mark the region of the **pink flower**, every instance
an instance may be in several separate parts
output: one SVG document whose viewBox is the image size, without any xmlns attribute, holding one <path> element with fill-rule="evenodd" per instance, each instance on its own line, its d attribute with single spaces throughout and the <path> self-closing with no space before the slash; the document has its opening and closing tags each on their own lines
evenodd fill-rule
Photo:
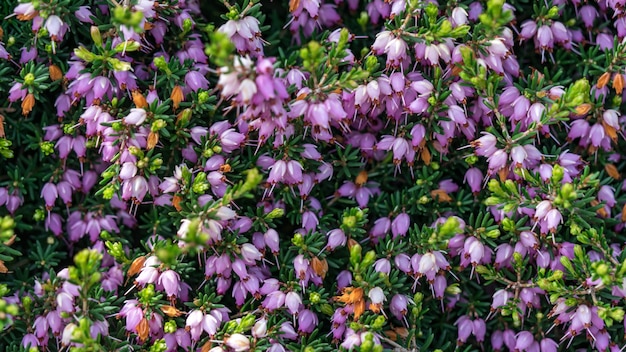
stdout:
<svg viewBox="0 0 626 352">
<path fill-rule="evenodd" d="M 402 319 L 407 313 L 408 306 L 409 300 L 405 295 L 397 294 L 392 297 L 389 307 L 391 312 L 398 320 L 402 320 Z"/>
<path fill-rule="evenodd" d="M 142 124 L 146 120 L 147 114 L 145 110 L 144 109 L 136 108 L 132 108 L 129 114 L 123 119 L 126 124 L 138 126 Z"/>
<path fill-rule="evenodd" d="M 57 186 L 51 182 L 47 182 L 42 188 L 41 193 L 41 197 L 44 198 L 45 204 L 46 204 L 46 208 L 51 209 L 54 205 L 55 202 L 58 197 Z"/>
<path fill-rule="evenodd" d="M 563 222 L 563 218 L 560 212 L 556 209 L 551 209 L 547 214 L 545 219 L 547 228 L 552 232 L 556 231 L 557 226 Z"/>
<path fill-rule="evenodd" d="M 49 35 L 52 37 L 57 37 L 61 34 L 61 30 L 64 24 L 62 20 L 57 16 L 56 15 L 53 15 L 49 16 L 45 23 L 45 27 L 48 31 Z"/>
<path fill-rule="evenodd" d="M 166 270 L 160 274 L 158 281 L 159 284 L 162 285 L 168 297 L 177 296 L 180 291 L 180 279 L 179 274 L 172 270 Z"/>
<path fill-rule="evenodd" d="M 527 331 L 520 331 L 516 336 L 515 350 L 524 351 L 526 350 L 535 342 L 532 333 L 531 333 Z"/>
<path fill-rule="evenodd" d="M 391 223 L 391 230 L 394 238 L 401 236 L 405 236 L 410 226 L 410 218 L 408 214 L 404 213 L 400 213 Z"/>
<path fill-rule="evenodd" d="M 298 314 L 298 331 L 305 334 L 310 334 L 317 327 L 318 323 L 318 319 L 317 315 L 308 309 L 302 309 Z"/>
</svg>

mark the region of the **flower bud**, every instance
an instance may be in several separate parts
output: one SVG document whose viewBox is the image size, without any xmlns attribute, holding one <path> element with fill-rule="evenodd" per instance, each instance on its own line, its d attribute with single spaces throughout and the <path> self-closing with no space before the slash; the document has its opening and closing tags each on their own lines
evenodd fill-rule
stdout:
<svg viewBox="0 0 626 352">
<path fill-rule="evenodd" d="M 108 61 L 114 71 L 119 72 L 128 71 L 132 69 L 131 65 L 129 62 L 118 60 L 120 59 L 113 58 L 109 58 Z"/>
<path fill-rule="evenodd" d="M 87 49 L 86 48 L 81 46 L 81 47 L 74 49 L 74 54 L 79 58 L 87 62 L 91 62 L 96 59 L 96 55 L 92 53 Z"/>
<path fill-rule="evenodd" d="M 357 266 L 361 260 L 361 254 L 362 248 L 360 244 L 357 243 L 350 247 L 350 262 L 353 267 Z"/>
<path fill-rule="evenodd" d="M 100 46 L 102 45 L 102 39 L 100 31 L 98 27 L 96 26 L 91 26 L 90 29 L 90 34 L 93 41 L 95 45 Z"/>
</svg>

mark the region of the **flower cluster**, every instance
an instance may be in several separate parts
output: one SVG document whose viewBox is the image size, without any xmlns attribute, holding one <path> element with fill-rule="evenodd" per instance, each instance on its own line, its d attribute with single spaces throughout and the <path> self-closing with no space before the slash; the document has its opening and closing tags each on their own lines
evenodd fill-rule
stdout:
<svg viewBox="0 0 626 352">
<path fill-rule="evenodd" d="M 626 113 L 626 14 L 624 1 L 566 0 L 543 1 L 285 0 L 155 1 L 17 0 L 0 3 L 0 132 L 0 345 L 8 350 L 43 351 L 331 351 L 493 350 L 498 351 L 623 350 L 625 346 L 626 253 L 623 232 L 626 225 Z"/>
</svg>

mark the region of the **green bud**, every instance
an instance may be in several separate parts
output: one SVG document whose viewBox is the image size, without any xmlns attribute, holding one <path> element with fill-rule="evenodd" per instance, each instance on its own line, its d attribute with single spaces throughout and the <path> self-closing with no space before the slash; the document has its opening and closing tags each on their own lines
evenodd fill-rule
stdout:
<svg viewBox="0 0 626 352">
<path fill-rule="evenodd" d="M 608 274 L 610 269 L 608 265 L 606 263 L 602 262 L 596 262 L 592 263 L 592 268 L 594 263 L 595 265 L 596 263 L 595 270 L 597 275 L 602 276 L 606 275 Z"/>
<path fill-rule="evenodd" d="M 96 59 L 96 55 L 92 53 L 87 49 L 86 48 L 81 46 L 81 47 L 74 49 L 74 54 L 79 58 L 87 62 L 91 62 Z"/>
<path fill-rule="evenodd" d="M 321 299 L 321 295 L 317 292 L 311 292 L 309 295 L 309 300 L 312 304 L 316 304 L 319 303 Z"/>
<path fill-rule="evenodd" d="M 573 222 L 570 225 L 570 233 L 575 236 L 577 236 L 581 234 L 582 233 L 582 229 L 577 223 Z"/>
<path fill-rule="evenodd" d="M 548 279 L 551 281 L 557 281 L 562 279 L 564 275 L 563 271 L 559 270 L 555 270 L 552 274 Z"/>
<path fill-rule="evenodd" d="M 159 339 L 155 341 L 151 347 L 150 346 L 149 352 L 165 352 L 167 349 L 167 345 L 164 339 Z"/>
<path fill-rule="evenodd" d="M 38 222 L 39 221 L 43 221 L 46 217 L 46 212 L 42 209 L 36 209 L 34 214 L 33 216 L 33 220 Z M 5 239 L 3 238 L 2 238 L 3 240 Z"/>
<path fill-rule="evenodd" d="M 500 235 L 500 231 L 499 229 L 496 229 L 489 231 L 485 234 L 488 238 L 497 239 Z"/>
<path fill-rule="evenodd" d="M 11 304 L 6 307 L 6 312 L 11 315 L 15 316 L 19 314 L 19 307 L 15 304 Z"/>
<path fill-rule="evenodd" d="M 121 243 L 120 242 L 116 242 L 106 241 L 105 244 L 108 250 L 109 255 L 110 255 L 117 260 L 123 262 L 128 260 L 126 257 L 124 249 Z"/>
<path fill-rule="evenodd" d="M 518 252 L 514 252 L 513 255 L 513 259 L 516 265 L 521 266 L 523 262 L 523 256 Z"/>
<path fill-rule="evenodd" d="M 22 306 L 27 313 L 29 313 L 31 309 L 32 305 L 32 298 L 28 296 L 24 296 L 21 300 Z"/>
<path fill-rule="evenodd" d="M 148 304 L 155 295 L 155 288 L 153 284 L 148 284 L 146 287 L 138 292 L 138 295 L 141 301 L 147 304 Z"/>
<path fill-rule="evenodd" d="M 429 3 L 426 7 L 424 11 L 428 19 L 429 23 L 435 23 L 438 17 L 439 10 L 437 6 L 432 3 Z"/>
<path fill-rule="evenodd" d="M 360 346 L 360 351 L 363 352 L 372 352 L 372 350 L 374 345 L 373 341 L 369 340 L 370 341 L 366 340 L 364 342 L 363 340 Z"/>
<path fill-rule="evenodd" d="M 133 41 L 126 41 L 119 43 L 114 49 L 115 51 L 119 53 L 126 52 L 132 52 L 136 51 L 140 49 L 141 45 L 139 42 Z"/>
<path fill-rule="evenodd" d="M 218 31 L 212 31 L 209 35 L 210 44 L 205 47 L 205 54 L 213 60 L 217 66 L 226 66 L 229 61 L 230 55 L 235 49 L 234 45 L 226 34 Z"/>
<path fill-rule="evenodd" d="M 455 295 L 460 294 L 462 291 L 458 283 L 454 283 L 446 287 L 445 292 L 446 294 Z"/>
<path fill-rule="evenodd" d="M 371 327 L 375 330 L 381 329 L 385 324 L 386 322 L 386 318 L 382 315 L 380 315 L 375 318 L 374 322 L 371 323 Z"/>
<path fill-rule="evenodd" d="M 416 304 L 418 304 L 422 302 L 424 298 L 424 294 L 420 292 L 416 292 L 418 293 L 415 293 L 413 299 Z"/>
<path fill-rule="evenodd" d="M 114 58 L 109 58 L 107 60 L 110 66 L 114 71 L 118 72 L 122 72 L 131 70 L 131 64 L 128 62 L 122 61 L 118 59 Z"/>
<path fill-rule="evenodd" d="M 311 41 L 304 47 L 300 51 L 300 57 L 303 61 L 303 66 L 312 72 L 316 70 L 318 66 L 322 65 L 322 60 L 325 53 L 324 47 L 320 45 L 317 41 Z"/>
<path fill-rule="evenodd" d="M 518 194 L 518 188 L 514 181 L 509 179 L 507 179 L 504 184 L 506 189 L 511 193 L 514 194 Z"/>
<path fill-rule="evenodd" d="M 239 13 L 235 7 L 231 7 L 229 11 L 226 16 L 227 16 L 227 18 L 231 20 L 235 20 L 238 19 L 239 15 Z"/>
<path fill-rule="evenodd" d="M 369 25 L 370 19 L 368 14 L 366 11 L 362 11 L 359 16 L 357 20 L 357 22 L 364 32 L 367 27 L 368 23 Z"/>
<path fill-rule="evenodd" d="M 411 309 L 411 315 L 415 317 L 416 317 L 420 316 L 421 310 L 422 312 L 421 307 L 413 306 Z"/>
<path fill-rule="evenodd" d="M 579 234 L 576 237 L 578 241 L 579 242 L 583 244 L 590 244 L 591 242 L 587 234 L 587 233 L 584 232 Z"/>
<path fill-rule="evenodd" d="M 35 77 L 33 73 L 27 73 L 24 78 L 24 85 L 27 86 L 33 85 L 35 81 Z"/>
<path fill-rule="evenodd" d="M 514 211 L 518 208 L 518 204 L 517 204 L 513 202 L 509 202 L 503 206 L 502 210 L 506 213 Z"/>
<path fill-rule="evenodd" d="M 154 121 L 151 126 L 151 131 L 153 132 L 157 132 L 163 128 L 167 126 L 167 122 L 165 120 L 161 119 L 158 119 Z"/>
<path fill-rule="evenodd" d="M 561 186 L 560 193 L 563 198 L 570 201 L 575 199 L 577 198 L 577 194 L 574 187 L 571 183 L 566 183 Z"/>
<path fill-rule="evenodd" d="M 504 196 L 506 195 L 501 187 L 500 182 L 495 179 L 490 179 L 488 183 L 488 190 L 492 193 L 496 194 L 497 195 Z"/>
<path fill-rule="evenodd" d="M 564 95 L 563 99 L 567 107 L 574 108 L 578 107 L 580 105 L 589 101 L 590 89 L 590 85 L 589 81 L 585 78 L 577 80 L 572 86 L 571 84 L 569 88 Z"/>
<path fill-rule="evenodd" d="M 452 31 L 452 25 L 450 21 L 446 19 L 442 22 L 438 31 L 436 34 L 440 37 L 445 37 L 449 36 Z"/>
<path fill-rule="evenodd" d="M 466 36 L 469 33 L 470 27 L 469 25 L 461 25 L 456 27 L 450 32 L 449 37 L 457 38 L 461 38 Z"/>
<path fill-rule="evenodd" d="M 108 200 L 112 199 L 113 195 L 115 194 L 115 190 L 114 186 L 110 185 L 105 187 L 102 194 L 103 198 Z"/>
<path fill-rule="evenodd" d="M 44 141 L 40 143 L 40 148 L 42 152 L 45 156 L 48 156 L 54 153 L 54 143 L 48 141 Z"/>
<path fill-rule="evenodd" d="M 198 93 L 198 102 L 201 104 L 203 104 L 209 101 L 210 95 L 207 91 L 202 91 Z"/>
<path fill-rule="evenodd" d="M 519 314 L 511 312 L 511 316 L 513 320 L 513 326 L 517 328 L 519 328 L 521 325 L 521 319 Z"/>
<path fill-rule="evenodd" d="M 144 155 L 142 150 L 141 149 L 141 148 L 135 146 L 132 146 L 128 147 L 128 152 L 129 150 L 130 154 L 138 158 L 143 159 Z"/>
<path fill-rule="evenodd" d="M 357 220 L 355 216 L 349 215 L 351 216 L 345 216 L 343 217 L 342 226 L 350 229 L 354 228 L 357 224 Z"/>
<path fill-rule="evenodd" d="M 169 72 L 170 70 L 167 62 L 163 56 L 158 56 L 153 59 L 153 64 L 160 70 L 165 72 Z"/>
<path fill-rule="evenodd" d="M 449 216 L 446 220 L 443 225 L 440 226 L 439 231 L 439 236 L 442 238 L 448 238 L 453 236 L 460 232 L 460 224 L 458 218 L 453 216 Z"/>
<path fill-rule="evenodd" d="M 546 16 L 548 18 L 554 18 L 558 16 L 559 16 L 559 10 L 558 6 L 552 6 L 549 10 Z"/>
<path fill-rule="evenodd" d="M 357 266 L 361 260 L 361 253 L 362 249 L 361 245 L 357 243 L 350 248 L 350 262 L 354 268 L 355 267 Z"/>
<path fill-rule="evenodd" d="M 240 330 L 241 328 L 241 331 L 244 331 L 251 327 L 255 324 L 256 320 L 256 319 L 255 315 L 251 314 L 248 314 L 242 318 L 239 327 Z"/>
<path fill-rule="evenodd" d="M 487 267 L 483 265 L 477 265 L 474 269 L 476 273 L 483 275 L 488 274 L 490 271 L 491 270 Z"/>
<path fill-rule="evenodd" d="M 470 166 L 474 165 L 479 160 L 478 156 L 474 155 L 469 155 L 465 160 Z"/>
<path fill-rule="evenodd" d="M 241 188 L 241 192 L 249 192 L 253 190 L 259 185 L 263 178 L 258 169 L 254 168 L 243 171 L 246 176 L 246 178 L 244 183 Z"/>
<path fill-rule="evenodd" d="M 357 221 L 361 221 L 363 220 L 365 216 L 365 212 L 361 209 L 360 208 L 356 208 L 356 211 L 353 207 L 354 213 L 354 214 L 356 217 Z"/>
<path fill-rule="evenodd" d="M 193 23 L 191 19 L 189 18 L 185 18 L 183 22 L 183 30 L 186 34 L 187 33 L 191 31 L 193 27 Z"/>
<path fill-rule="evenodd" d="M 501 222 L 503 229 L 508 232 L 514 232 L 516 229 L 516 222 L 509 218 L 504 218 Z"/>
<path fill-rule="evenodd" d="M 614 320 L 619 322 L 623 321 L 625 313 L 624 309 L 620 307 L 614 307 L 609 310 L 609 316 Z"/>
<path fill-rule="evenodd" d="M 430 166 L 434 171 L 435 169 L 435 171 L 440 169 L 440 164 L 438 162 L 434 161 L 432 161 L 430 165 Z"/>
<path fill-rule="evenodd" d="M 93 41 L 96 46 L 101 46 L 102 44 L 102 40 L 101 33 L 98 27 L 96 26 L 91 26 L 90 29 L 90 34 Z"/>
<path fill-rule="evenodd" d="M 572 273 L 576 272 L 573 267 L 571 262 L 569 258 L 565 256 L 561 256 L 559 259 L 561 264 L 569 271 Z"/>
<path fill-rule="evenodd" d="M 320 309 L 322 313 L 328 316 L 332 316 L 334 314 L 334 310 L 332 306 L 330 304 L 326 303 L 325 303 L 321 305 Z"/>
<path fill-rule="evenodd" d="M 570 297 L 571 298 L 566 298 L 565 303 L 567 306 L 572 307 L 577 305 L 578 304 L 578 300 L 576 298 Z"/>
<path fill-rule="evenodd" d="M 122 132 L 125 128 L 124 124 L 120 121 L 116 122 L 113 122 L 112 125 L 112 129 L 117 132 Z"/>
<path fill-rule="evenodd" d="M 540 279 L 538 280 L 537 281 L 537 286 L 539 286 L 539 288 L 545 291 L 547 291 L 550 287 L 550 281 L 549 281 L 546 279 Z"/>
<path fill-rule="evenodd" d="M 266 219 L 275 219 L 282 218 L 285 214 L 285 210 L 282 208 L 274 208 L 267 214 L 265 216 Z"/>
<path fill-rule="evenodd" d="M 461 54 L 464 64 L 467 65 L 471 66 L 474 61 L 474 53 L 472 49 L 468 46 L 462 46 L 460 49 Z"/>
<path fill-rule="evenodd" d="M 9 290 L 6 284 L 0 284 L 0 297 L 4 297 L 5 296 L 9 293 Z M 4 300 L 0 299 L 0 303 L 1 302 Z M 6 304 L 6 301 L 3 302 Z"/>
<path fill-rule="evenodd" d="M 369 250 L 365 255 L 361 263 L 360 267 L 365 268 L 367 268 L 373 264 L 377 257 L 376 252 L 373 250 Z"/>
<path fill-rule="evenodd" d="M 84 278 L 89 275 L 98 271 L 100 267 L 100 263 L 102 259 L 102 254 L 96 250 L 84 249 L 74 256 L 74 262 L 82 278 Z"/>
<path fill-rule="evenodd" d="M 292 244 L 293 244 L 298 247 L 300 247 L 304 244 L 304 240 L 303 235 L 299 233 L 295 233 L 293 237 L 292 238 Z"/>
<path fill-rule="evenodd" d="M 615 106 L 620 106 L 622 104 L 623 100 L 621 96 L 615 95 L 612 100 L 612 105 Z"/>
<path fill-rule="evenodd" d="M 484 204 L 488 206 L 492 206 L 501 204 L 502 202 L 500 198 L 498 197 L 492 196 L 485 199 Z"/>
<path fill-rule="evenodd" d="M 156 158 L 152 159 L 150 166 L 151 171 L 153 171 L 153 172 L 159 169 L 163 164 L 163 159 L 161 158 Z"/>
<path fill-rule="evenodd" d="M 136 32 L 142 32 L 142 28 L 138 25 L 140 25 L 142 20 L 143 20 L 143 13 L 140 11 L 136 11 L 131 13 L 130 19 L 128 23 L 129 25 L 133 26 Z"/>
<path fill-rule="evenodd" d="M 211 148 L 204 149 L 202 153 L 203 157 L 208 158 L 212 157 L 215 153 Z"/>
<path fill-rule="evenodd" d="M 585 253 L 581 245 L 576 244 L 575 246 L 574 244 L 574 252 L 575 258 L 581 261 L 583 261 L 585 257 Z"/>
</svg>

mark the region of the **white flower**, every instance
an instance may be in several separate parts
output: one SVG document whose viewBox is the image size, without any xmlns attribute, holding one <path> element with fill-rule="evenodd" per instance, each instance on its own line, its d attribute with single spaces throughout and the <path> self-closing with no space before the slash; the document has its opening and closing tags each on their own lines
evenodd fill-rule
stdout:
<svg viewBox="0 0 626 352">
<path fill-rule="evenodd" d="M 386 300 L 385 294 L 384 294 L 383 290 L 379 287 L 375 287 L 368 291 L 368 296 L 373 304 L 380 304 Z"/>
<path fill-rule="evenodd" d="M 250 347 L 250 343 L 249 339 L 245 336 L 241 334 L 237 333 L 235 333 L 226 339 L 226 345 L 232 349 L 236 352 L 241 352 L 248 351 Z"/>
<path fill-rule="evenodd" d="M 146 120 L 147 114 L 145 110 L 144 109 L 136 108 L 132 108 L 130 113 L 123 119 L 126 124 L 139 126 L 140 125 Z"/>
</svg>

